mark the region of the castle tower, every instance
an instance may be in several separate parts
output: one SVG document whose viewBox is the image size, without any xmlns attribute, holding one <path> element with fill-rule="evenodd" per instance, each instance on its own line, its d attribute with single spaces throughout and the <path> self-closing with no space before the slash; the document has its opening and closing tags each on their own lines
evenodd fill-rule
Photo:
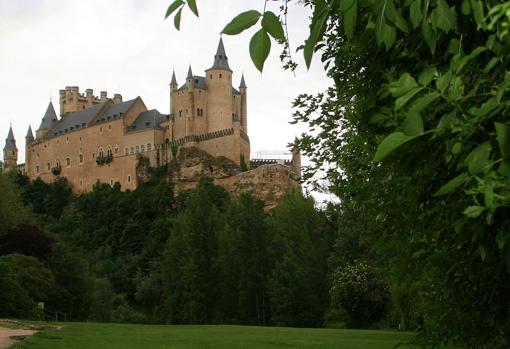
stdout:
<svg viewBox="0 0 510 349">
<path fill-rule="evenodd" d="M 28 164 L 30 164 L 31 163 L 30 158 L 30 146 L 31 144 L 34 140 L 33 132 L 32 131 L 31 126 L 30 124 L 25 137 L 25 172 L 28 172 Z"/>
<path fill-rule="evenodd" d="M 244 74 L 242 74 L 239 90 L 241 94 L 241 113 L 240 118 L 241 122 L 244 132 L 248 133 L 247 132 L 247 88 L 244 77 Z"/>
<path fill-rule="evenodd" d="M 55 124 L 58 120 L 55 110 L 51 101 L 50 102 L 44 115 L 42 119 L 41 123 L 39 127 L 36 131 L 36 137 L 38 140 L 44 138 L 44 137 L 47 133 Z"/>
<path fill-rule="evenodd" d="M 172 76 L 170 84 L 169 83 L 170 89 L 170 114 L 175 115 L 174 105 L 173 100 L 173 96 L 178 87 L 178 84 L 176 79 L 175 70 L 174 70 L 172 74 Z"/>
<path fill-rule="evenodd" d="M 194 76 L 192 72 L 191 64 L 190 64 L 187 75 L 186 80 L 187 90 L 188 94 L 187 101 L 188 108 L 186 109 L 185 122 L 186 122 L 185 129 L 185 135 L 187 136 L 192 135 L 194 131 L 193 126 L 194 114 Z"/>
<path fill-rule="evenodd" d="M 209 132 L 214 131 L 231 128 L 232 124 L 233 105 L 232 98 L 232 71 L 229 66 L 227 57 L 222 39 L 220 38 L 217 51 L 214 57 L 214 62 L 212 67 L 206 70 L 206 83 L 208 87 L 208 99 L 207 103 L 208 111 L 208 124 Z"/>
<path fill-rule="evenodd" d="M 16 166 L 18 157 L 18 150 L 16 146 L 16 142 L 13 134 L 12 127 L 10 127 L 3 151 L 4 167 L 6 169 Z"/>
</svg>

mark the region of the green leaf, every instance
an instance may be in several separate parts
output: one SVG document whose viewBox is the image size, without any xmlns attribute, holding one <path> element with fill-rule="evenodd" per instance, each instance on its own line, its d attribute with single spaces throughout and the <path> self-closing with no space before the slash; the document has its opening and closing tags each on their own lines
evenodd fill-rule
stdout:
<svg viewBox="0 0 510 349">
<path fill-rule="evenodd" d="M 487 169 L 490 162 L 490 155 L 492 148 L 489 141 L 481 144 L 477 147 L 466 157 L 465 162 L 468 167 L 469 172 L 474 175 L 480 174 L 482 172 Z"/>
<path fill-rule="evenodd" d="M 171 4 L 170 4 L 167 10 L 165 15 L 165 19 L 169 17 L 172 13 L 184 4 L 184 1 L 182 0 L 176 0 Z"/>
<path fill-rule="evenodd" d="M 181 16 L 183 7 L 181 7 L 177 12 L 174 18 L 174 25 L 177 30 L 180 30 Z"/>
<path fill-rule="evenodd" d="M 467 15 L 471 14 L 471 9 L 470 0 L 463 0 L 461 7 L 461 10 L 462 14 L 467 16 Z"/>
<path fill-rule="evenodd" d="M 474 17 L 477 24 L 477 28 L 483 28 L 485 25 L 483 6 L 482 2 L 479 0 L 471 0 L 471 8 L 473 12 L 473 17 Z"/>
<path fill-rule="evenodd" d="M 479 251 L 480 256 L 483 262 L 484 261 L 485 261 L 487 256 L 487 252 L 485 247 L 484 245 L 480 245 L 478 249 Z"/>
<path fill-rule="evenodd" d="M 187 0 L 187 2 L 188 6 L 193 13 L 198 17 L 199 17 L 199 14 L 198 9 L 196 4 L 196 0 Z"/>
<path fill-rule="evenodd" d="M 269 36 L 266 31 L 262 28 L 254 34 L 250 42 L 249 49 L 251 58 L 254 64 L 259 71 L 262 72 L 265 60 L 266 60 L 269 54 L 271 46 L 271 42 Z"/>
<path fill-rule="evenodd" d="M 470 206 L 463 211 L 463 212 L 467 217 L 471 218 L 475 218 L 479 217 L 481 213 L 485 210 L 485 208 L 481 206 Z"/>
<path fill-rule="evenodd" d="M 438 74 L 437 71 L 436 67 L 432 66 L 429 66 L 420 73 L 418 80 L 419 84 L 423 86 L 427 86 L 433 79 Z"/>
<path fill-rule="evenodd" d="M 445 0 L 437 0 L 437 5 L 435 9 L 431 13 L 431 19 L 433 28 L 438 28 L 442 30 L 447 33 L 448 32 L 456 27 L 456 20 L 455 11 L 450 8 Z"/>
<path fill-rule="evenodd" d="M 384 32 L 383 40 L 387 51 L 391 48 L 396 39 L 396 30 L 393 26 L 389 25 L 385 25 Z"/>
<path fill-rule="evenodd" d="M 468 62 L 475 58 L 479 55 L 487 50 L 487 48 L 482 46 L 478 46 L 480 47 L 475 48 L 470 54 L 463 57 L 460 61 L 456 69 L 456 73 L 459 74 L 460 72 Z"/>
<path fill-rule="evenodd" d="M 277 16 L 271 11 L 266 11 L 263 15 L 262 21 L 261 23 L 263 28 L 274 38 L 279 41 L 285 41 L 285 36 L 284 31 L 281 23 Z"/>
<path fill-rule="evenodd" d="M 510 160 L 510 126 L 506 124 L 495 122 L 496 136 L 501 155 L 504 160 Z"/>
<path fill-rule="evenodd" d="M 406 94 L 398 98 L 395 102 L 395 110 L 400 110 L 408 101 L 412 99 L 415 95 L 423 90 L 423 87 L 415 87 L 407 92 Z"/>
<path fill-rule="evenodd" d="M 375 25 L 375 32 L 377 44 L 380 46 L 382 45 L 384 41 L 385 31 L 386 27 L 387 27 L 385 19 L 385 13 L 387 9 L 387 6 L 388 0 L 379 0 L 381 1 L 376 1 L 377 6 L 376 4 L 375 12 L 377 15 L 377 17 Z"/>
<path fill-rule="evenodd" d="M 437 197 L 445 195 L 456 189 L 458 187 L 466 182 L 470 177 L 467 173 L 462 173 L 448 182 L 439 189 L 433 196 Z"/>
<path fill-rule="evenodd" d="M 420 112 L 430 105 L 436 99 L 441 96 L 437 91 L 432 91 L 425 95 L 416 99 L 412 104 L 410 107 L 410 112 Z"/>
<path fill-rule="evenodd" d="M 386 9 L 386 18 L 391 22 L 400 30 L 407 33 L 408 31 L 408 27 L 406 22 L 399 11 L 398 12 L 394 5 L 393 0 L 388 0 Z"/>
<path fill-rule="evenodd" d="M 423 20 L 421 26 L 422 34 L 428 47 L 432 54 L 436 53 L 435 52 L 436 47 L 437 39 L 436 35 L 433 30 L 429 23 L 425 20 Z"/>
<path fill-rule="evenodd" d="M 436 87 L 440 90 L 442 94 L 444 94 L 450 83 L 452 76 L 451 72 L 449 70 L 447 73 L 440 77 L 436 80 Z"/>
<path fill-rule="evenodd" d="M 354 0 L 353 5 L 351 7 L 344 11 L 344 22 L 343 20 L 345 34 L 347 35 L 348 39 L 352 39 L 356 25 L 357 19 L 358 8 L 357 5 L 357 0 Z"/>
<path fill-rule="evenodd" d="M 393 97 L 401 97 L 414 88 L 420 87 L 419 86 L 414 78 L 408 73 L 403 73 L 399 78 L 399 80 L 391 83 L 388 87 Z"/>
<path fill-rule="evenodd" d="M 453 152 L 451 153 L 455 155 L 459 154 L 462 149 L 462 143 L 458 142 L 454 144 L 451 151 Z"/>
<path fill-rule="evenodd" d="M 338 10 L 343 12 L 351 8 L 357 0 L 340 0 L 338 8 Z"/>
<path fill-rule="evenodd" d="M 377 162 L 383 161 L 384 159 L 392 153 L 398 148 L 404 144 L 418 137 L 415 136 L 409 136 L 401 132 L 394 132 L 387 136 L 379 145 L 377 149 L 374 157 L 374 161 Z"/>
<path fill-rule="evenodd" d="M 312 20 L 310 26 L 310 35 L 305 41 L 303 52 L 306 66 L 309 70 L 314 51 L 318 41 L 322 38 L 324 32 L 327 19 L 329 15 L 330 8 L 324 0 L 316 0 L 315 5 L 314 12 L 312 16 Z"/>
<path fill-rule="evenodd" d="M 423 19 L 422 6 L 422 0 L 414 0 L 410 7 L 410 15 L 412 24 L 414 29 L 418 28 L 420 24 Z"/>
<path fill-rule="evenodd" d="M 222 33 L 229 35 L 236 35 L 256 24 L 261 16 L 261 13 L 255 10 L 252 10 L 241 13 L 234 18 L 226 25 L 222 31 Z"/>
<path fill-rule="evenodd" d="M 510 72 L 507 71 L 505 75 L 505 79 L 504 80 L 500 85 L 496 94 L 496 100 L 499 104 L 500 103 L 504 95 L 508 89 L 510 85 Z"/>
<path fill-rule="evenodd" d="M 499 250 L 502 250 L 504 247 L 508 239 L 508 237 L 509 235 L 502 232 L 499 232 L 496 237 L 497 247 L 498 245 Z"/>
<path fill-rule="evenodd" d="M 423 120 L 420 114 L 418 113 L 408 113 L 408 114 L 402 125 L 404 133 L 409 136 L 418 136 L 423 134 L 424 130 Z"/>
</svg>

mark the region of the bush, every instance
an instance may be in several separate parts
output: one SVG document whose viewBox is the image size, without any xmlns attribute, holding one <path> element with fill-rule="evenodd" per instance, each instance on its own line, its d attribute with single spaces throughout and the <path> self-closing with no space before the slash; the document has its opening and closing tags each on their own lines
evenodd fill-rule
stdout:
<svg viewBox="0 0 510 349">
<path fill-rule="evenodd" d="M 358 327 L 365 328 L 381 320 L 386 315 L 390 301 L 389 288 L 376 270 L 364 263 L 357 263 L 348 266 L 342 269 L 337 269 L 333 275 L 332 284 L 330 291 L 332 306 L 343 309 L 347 316 L 347 325 L 350 327 Z"/>
</svg>

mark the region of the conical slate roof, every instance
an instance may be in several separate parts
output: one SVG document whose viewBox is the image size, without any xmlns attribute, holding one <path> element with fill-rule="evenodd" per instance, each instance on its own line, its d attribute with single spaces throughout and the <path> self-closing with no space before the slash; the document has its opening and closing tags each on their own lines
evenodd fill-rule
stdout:
<svg viewBox="0 0 510 349">
<path fill-rule="evenodd" d="M 242 74 L 240 85 L 239 87 L 242 88 L 247 88 L 244 77 L 244 74 Z"/>
<path fill-rule="evenodd" d="M 193 79 L 193 75 L 191 65 L 189 65 L 189 67 L 187 75 L 187 79 Z"/>
<path fill-rule="evenodd" d="M 55 110 L 51 101 L 50 102 L 44 115 L 38 130 L 48 130 L 52 128 L 53 126 L 58 120 Z"/>
<path fill-rule="evenodd" d="M 33 133 L 31 127 L 31 126 L 30 124 L 25 138 L 29 141 L 33 141 L 34 139 Z"/>
<path fill-rule="evenodd" d="M 174 72 L 173 70 L 172 77 L 170 85 L 174 85 L 177 86 L 176 76 L 175 75 L 175 71 Z"/>
<path fill-rule="evenodd" d="M 9 130 L 5 145 L 4 150 L 18 150 L 16 146 L 16 143 L 12 129 L 12 127 L 10 127 Z"/>
<path fill-rule="evenodd" d="M 218 46 L 217 51 L 214 57 L 214 63 L 212 67 L 209 69 L 220 69 L 231 70 L 228 64 L 228 58 L 226 54 L 222 39 L 221 36 L 219 42 Z"/>
</svg>

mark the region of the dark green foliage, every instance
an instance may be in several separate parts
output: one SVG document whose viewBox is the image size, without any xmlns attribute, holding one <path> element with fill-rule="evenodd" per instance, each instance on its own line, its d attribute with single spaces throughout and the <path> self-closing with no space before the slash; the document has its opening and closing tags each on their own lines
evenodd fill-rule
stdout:
<svg viewBox="0 0 510 349">
<path fill-rule="evenodd" d="M 245 160 L 244 154 L 241 154 L 240 157 L 240 168 L 241 172 L 244 172 L 248 170 L 248 167 Z"/>
<path fill-rule="evenodd" d="M 389 307 L 390 299 L 390 293 L 387 285 L 379 274 L 371 267 L 363 263 L 356 263 L 358 264 L 349 265 L 341 269 L 336 270 L 332 277 L 331 287 L 330 291 L 333 307 L 339 307 L 343 309 L 347 316 L 347 324 L 351 327 L 367 327 L 383 319 Z"/>
<path fill-rule="evenodd" d="M 2 316 L 19 317 L 38 317 L 41 315 L 37 308 L 38 303 L 48 301 L 54 288 L 54 278 L 52 273 L 36 258 L 19 254 L 13 254 L 0 257 L 0 313 Z"/>
</svg>

